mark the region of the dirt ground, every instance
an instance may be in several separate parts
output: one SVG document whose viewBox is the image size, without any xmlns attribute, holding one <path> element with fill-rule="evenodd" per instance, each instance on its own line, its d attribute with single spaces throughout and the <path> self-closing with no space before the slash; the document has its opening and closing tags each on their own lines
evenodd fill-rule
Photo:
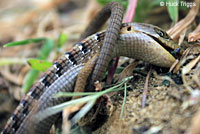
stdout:
<svg viewBox="0 0 200 134">
<path fill-rule="evenodd" d="M 120 118 L 121 108 L 122 110 L 123 94 L 112 97 L 113 109 L 112 114 L 110 114 L 103 125 L 92 133 L 98 134 L 184 134 L 200 134 L 200 128 L 199 126 L 200 122 L 200 71 L 199 56 L 196 54 L 187 56 L 186 60 L 175 74 L 171 75 L 166 70 L 160 74 L 160 68 L 154 68 L 148 82 L 148 89 L 146 96 L 145 107 L 142 107 L 142 99 L 144 96 L 144 90 L 147 74 L 149 70 L 144 69 L 144 65 L 136 67 L 142 70 L 133 73 L 134 78 L 127 84 L 132 86 L 128 88 L 126 102 L 122 118 Z M 61 54 L 73 46 L 71 45 L 78 40 L 78 37 L 92 17 L 101 7 L 100 5 L 94 5 L 91 1 L 86 3 L 81 0 L 72 1 L 69 0 L 70 4 L 59 6 L 40 4 L 38 12 L 31 12 L 22 16 L 18 15 L 18 18 L 8 21 L 0 9 L 0 17 L 5 18 L 1 20 L 0 33 L 0 59 L 17 57 L 22 59 L 25 57 L 36 57 L 40 46 L 28 45 L 30 46 L 13 47 L 4 49 L 3 44 L 13 41 L 36 37 L 48 37 L 53 39 L 57 38 L 60 32 L 62 31 L 69 35 L 67 44 L 60 50 Z M 0 66 L 0 130 L 1 130 L 22 97 L 21 89 L 25 75 L 30 68 L 22 62 L 12 65 Z M 171 25 L 169 17 L 165 9 L 159 8 L 152 11 L 151 17 L 145 20 L 145 22 L 157 25 L 167 30 Z M 186 75 L 182 73 L 184 66 L 196 59 L 195 65 L 191 65 L 191 67 Z M 48 60 L 52 61 L 60 56 L 53 52 Z M 184 17 L 186 13 L 180 13 L 180 17 Z M 3 11 L 3 5 L 7 5 L 2 2 L 0 5 Z M 162 19 L 155 19 L 162 15 Z M 3 2 L 10 4 L 8 0 Z M 9 14 L 9 6 L 8 7 L 8 16 Z M 17 8 L 14 5 L 14 9 L 19 9 Z M 121 63 L 125 62 L 122 59 Z M 67 5 L 67 11 L 65 10 Z M 34 16 L 38 16 L 35 19 Z"/>
<path fill-rule="evenodd" d="M 142 99 L 144 86 L 145 82 L 145 76 L 140 76 L 137 80 L 132 82 L 133 87 L 128 92 L 124 113 L 122 118 L 120 120 L 120 114 L 122 106 L 122 96 L 116 103 L 116 109 L 106 123 L 100 129 L 95 132 L 101 134 L 105 133 L 112 134 L 116 133 L 139 134 L 143 133 L 148 134 L 152 133 L 159 134 L 175 134 L 188 133 L 190 127 L 192 123 L 192 119 L 194 115 L 198 110 L 200 104 L 191 105 L 193 106 L 188 106 L 187 101 L 189 100 L 190 96 L 188 92 L 185 88 L 178 84 L 178 88 L 172 84 L 169 86 L 162 86 L 162 80 L 159 80 L 153 77 L 150 78 L 149 83 L 149 87 L 147 95 L 146 106 L 142 109 Z"/>
</svg>

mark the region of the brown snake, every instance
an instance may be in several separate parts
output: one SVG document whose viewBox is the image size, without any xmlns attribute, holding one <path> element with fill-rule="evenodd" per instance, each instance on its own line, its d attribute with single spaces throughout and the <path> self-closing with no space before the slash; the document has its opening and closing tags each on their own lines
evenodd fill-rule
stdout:
<svg viewBox="0 0 200 134">
<path fill-rule="evenodd" d="M 31 88 L 29 92 L 20 103 L 7 123 L 1 134 L 27 133 L 27 129 L 25 125 L 27 121 L 30 121 L 28 117 L 33 109 L 34 104 L 45 104 L 45 106 L 40 105 L 42 106 L 37 109 L 43 109 L 47 107 L 52 105 L 51 101 L 51 96 L 58 92 L 63 90 L 65 91 L 72 92 L 75 79 L 79 72 L 82 67 L 82 64 L 87 62 L 92 56 L 101 50 L 100 55 L 102 51 L 101 47 L 104 40 L 105 32 L 101 32 L 93 35 L 85 39 L 80 42 L 75 44 L 71 51 L 67 52 L 63 55 L 56 61 L 55 61 L 53 66 L 49 68 L 40 80 Z M 158 66 L 165 67 L 170 67 L 176 59 L 168 51 L 178 48 L 177 44 L 171 40 L 167 34 L 162 30 L 155 26 L 147 24 L 133 23 L 126 23 L 121 26 L 120 36 L 118 36 L 116 46 L 113 47 L 112 51 L 109 55 L 111 59 L 117 56 L 125 56 L 141 60 Z M 36 128 L 38 133 L 48 133 L 51 126 L 55 121 L 55 119 L 45 123 L 46 125 L 42 126 L 42 129 Z M 68 79 L 69 84 L 65 82 L 59 82 L 63 79 Z M 67 99 L 58 100 L 60 100 L 53 104 L 61 103 Z M 102 65 L 106 68 L 108 65 Z M 110 63 L 110 60 L 106 61 Z M 105 60 L 104 58 L 100 60 Z M 97 65 L 99 64 L 97 60 Z M 67 71 L 69 75 L 66 74 Z M 41 130 L 45 130 L 42 132 Z"/>
<path fill-rule="evenodd" d="M 99 28 L 105 23 L 109 16 L 110 18 L 106 31 L 104 40 L 103 43 L 102 48 L 101 48 L 99 57 L 98 57 L 96 65 L 92 74 L 91 84 L 98 80 L 100 81 L 103 77 L 106 71 L 108 65 L 111 59 L 111 54 L 117 40 L 122 22 L 123 16 L 123 8 L 121 4 L 117 2 L 112 2 L 106 6 L 103 10 L 101 10 L 91 23 L 88 26 L 83 34 L 82 33 L 81 39 L 85 38 L 90 35 L 98 31 Z"/>
</svg>

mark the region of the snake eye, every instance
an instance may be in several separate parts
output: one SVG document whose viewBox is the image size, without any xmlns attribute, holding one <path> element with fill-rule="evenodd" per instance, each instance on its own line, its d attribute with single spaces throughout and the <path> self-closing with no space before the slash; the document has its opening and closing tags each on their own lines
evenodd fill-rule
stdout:
<svg viewBox="0 0 200 134">
<path fill-rule="evenodd" d="M 158 30 L 157 33 L 162 37 L 164 37 L 164 33 L 163 32 Z"/>
<path fill-rule="evenodd" d="M 155 29 L 156 33 L 161 37 L 162 37 L 166 39 L 170 39 L 170 38 L 167 33 L 159 29 Z"/>
</svg>

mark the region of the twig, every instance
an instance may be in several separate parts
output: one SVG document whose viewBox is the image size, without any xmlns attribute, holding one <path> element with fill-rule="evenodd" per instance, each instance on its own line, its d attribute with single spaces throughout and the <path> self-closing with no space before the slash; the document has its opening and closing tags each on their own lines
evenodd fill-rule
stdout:
<svg viewBox="0 0 200 134">
<path fill-rule="evenodd" d="M 152 69 L 151 67 L 147 75 L 144 88 L 142 102 L 142 108 L 146 107 L 145 106 L 146 100 L 148 89 L 148 83 L 152 70 Z"/>
<path fill-rule="evenodd" d="M 198 12 L 199 8 L 199 0 L 195 0 L 194 3 L 195 1 L 196 6 L 193 6 L 191 10 L 190 8 L 190 10 L 186 17 L 180 21 L 173 27 L 166 32 L 172 37 L 170 38 L 177 39 L 184 29 L 186 29 L 194 20 Z"/>
</svg>

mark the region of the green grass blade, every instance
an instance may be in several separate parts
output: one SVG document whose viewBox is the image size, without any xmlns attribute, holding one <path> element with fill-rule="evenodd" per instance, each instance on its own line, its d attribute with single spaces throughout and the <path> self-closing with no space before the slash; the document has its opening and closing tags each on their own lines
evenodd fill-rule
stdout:
<svg viewBox="0 0 200 134">
<path fill-rule="evenodd" d="M 26 93 L 30 88 L 33 84 L 37 78 L 39 74 L 39 71 L 37 70 L 31 69 L 26 75 L 24 80 L 24 84 L 22 88 L 24 93 Z"/>
<path fill-rule="evenodd" d="M 50 53 L 53 49 L 54 45 L 54 41 L 50 39 L 46 39 L 43 45 L 42 46 L 42 47 L 38 55 L 38 59 L 45 60 L 47 59 Z"/>
<path fill-rule="evenodd" d="M 22 88 L 23 92 L 25 92 L 26 93 L 30 88 L 33 84 L 37 78 L 39 74 L 39 71 L 34 69 L 31 69 L 25 77 L 24 84 Z M 53 40 L 49 39 L 46 39 L 38 55 L 38 59 L 45 60 L 49 57 L 48 56 L 53 49 L 54 44 Z"/>
<path fill-rule="evenodd" d="M 30 66 L 34 69 L 39 71 L 43 71 L 43 72 L 47 70 L 52 64 L 53 63 L 44 60 L 34 59 L 29 59 L 28 62 Z"/>
<path fill-rule="evenodd" d="M 86 115 L 89 110 L 93 107 L 96 101 L 96 99 L 90 101 L 75 115 L 71 120 L 71 124 L 72 126 L 78 122 L 82 117 Z"/>
<path fill-rule="evenodd" d="M 18 41 L 5 44 L 3 47 L 8 47 L 15 46 L 26 45 L 32 43 L 38 43 L 45 40 L 47 38 L 32 38 L 34 39 L 29 39 Z"/>
<path fill-rule="evenodd" d="M 27 59 L 23 58 L 0 58 L 0 66 L 3 66 L 15 64 L 26 64 Z"/>
<path fill-rule="evenodd" d="M 56 94 L 55 97 L 69 97 L 78 96 L 82 96 L 93 95 L 97 93 L 95 92 L 76 92 L 78 93 L 72 92 L 74 93 L 70 92 L 60 92 Z"/>
<path fill-rule="evenodd" d="M 171 6 L 168 5 L 167 7 L 169 15 L 173 22 L 176 23 L 178 19 L 178 5 L 176 6 L 177 5 Z M 179 0 L 167 0 L 168 3 L 173 4 L 179 3 Z"/>
<path fill-rule="evenodd" d="M 96 99 L 96 96 L 94 95 L 90 96 L 88 96 L 78 99 L 69 101 L 58 105 L 47 108 L 44 110 L 37 113 L 36 117 L 38 121 L 44 120 L 46 118 L 57 113 L 62 111 L 65 107 L 74 105 L 79 104 L 83 104 L 95 99 Z"/>
<path fill-rule="evenodd" d="M 124 91 L 124 96 L 123 100 L 122 107 L 120 115 L 120 120 L 123 116 L 124 110 L 126 101 L 127 93 L 127 84 L 125 82 L 124 86 L 125 84 Z"/>
<path fill-rule="evenodd" d="M 58 40 L 58 48 L 61 48 L 66 42 L 68 38 L 66 34 L 62 33 L 60 33 Z"/>
<path fill-rule="evenodd" d="M 44 110 L 39 112 L 36 116 L 36 118 L 40 121 L 48 117 L 49 116 L 50 116 L 62 111 L 65 107 L 72 106 L 73 104 L 73 106 L 77 104 L 82 104 L 87 103 L 91 101 L 97 101 L 95 100 L 104 94 L 111 92 L 122 90 L 125 88 L 120 87 L 129 80 L 132 79 L 132 75 L 131 77 L 128 77 L 122 80 L 121 82 L 114 86 L 110 88 L 100 92 L 97 92 L 93 95 L 91 95 L 84 97 L 74 100 L 73 100 L 66 102 L 63 103 L 55 106 L 49 107 Z"/>
</svg>

